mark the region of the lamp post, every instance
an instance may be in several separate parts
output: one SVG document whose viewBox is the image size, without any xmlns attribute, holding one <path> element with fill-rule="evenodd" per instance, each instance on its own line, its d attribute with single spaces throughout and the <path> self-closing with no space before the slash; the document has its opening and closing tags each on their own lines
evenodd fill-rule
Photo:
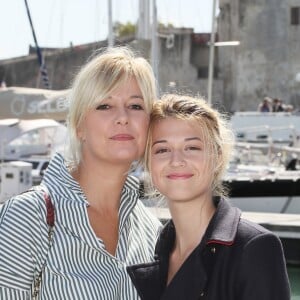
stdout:
<svg viewBox="0 0 300 300">
<path fill-rule="evenodd" d="M 212 17 L 212 27 L 211 32 L 210 41 L 208 44 L 210 48 L 209 57 L 209 64 L 208 85 L 208 104 L 211 105 L 212 103 L 212 90 L 213 86 L 214 66 L 214 50 L 215 46 L 236 46 L 240 44 L 240 42 L 238 41 L 231 41 L 215 42 L 216 20 L 216 16 L 215 18 L 216 12 L 216 0 L 213 0 Z"/>
<path fill-rule="evenodd" d="M 156 79 L 157 83 L 157 92 L 159 92 L 159 81 L 158 62 L 158 43 L 157 24 L 157 11 L 156 0 L 152 0 L 152 23 L 151 42 L 151 64 L 153 69 L 154 75 Z"/>
<path fill-rule="evenodd" d="M 208 102 L 211 106 L 212 91 L 212 87 L 214 63 L 214 56 L 215 36 L 215 20 L 216 4 L 216 0 L 213 0 L 212 17 L 212 27 L 211 32 L 210 43 L 209 48 L 210 46 L 209 57 L 209 65 L 208 84 Z"/>
</svg>

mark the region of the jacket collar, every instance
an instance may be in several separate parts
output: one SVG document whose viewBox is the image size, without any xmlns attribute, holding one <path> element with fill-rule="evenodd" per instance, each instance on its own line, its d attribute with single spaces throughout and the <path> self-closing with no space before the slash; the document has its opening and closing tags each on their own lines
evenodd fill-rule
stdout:
<svg viewBox="0 0 300 300">
<path fill-rule="evenodd" d="M 216 206 L 216 211 L 209 224 L 207 228 L 206 232 L 204 236 L 204 240 L 206 244 L 218 244 L 230 246 L 234 243 L 235 238 L 237 231 L 239 220 L 241 215 L 241 211 L 237 208 L 230 205 L 227 200 L 217 197 L 213 199 Z M 156 253 L 159 257 L 163 257 L 170 252 L 173 247 L 174 242 L 175 238 L 175 228 L 172 220 L 169 220 L 164 227 L 158 240 L 156 248 Z"/>
<path fill-rule="evenodd" d="M 215 213 L 212 219 L 209 224 L 205 235 L 207 239 L 205 244 L 218 244 L 230 246 L 234 243 L 235 238 L 237 231 L 239 220 L 240 220 L 241 212 L 238 208 L 231 206 L 228 201 L 222 198 L 215 197 L 214 201 L 217 208 Z"/>
</svg>

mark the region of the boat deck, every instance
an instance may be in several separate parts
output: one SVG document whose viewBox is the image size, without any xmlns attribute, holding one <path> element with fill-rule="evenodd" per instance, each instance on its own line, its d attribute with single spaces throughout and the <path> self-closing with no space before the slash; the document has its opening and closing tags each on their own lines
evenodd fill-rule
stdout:
<svg viewBox="0 0 300 300">
<path fill-rule="evenodd" d="M 249 212 L 243 212 L 242 215 L 243 218 L 250 220 L 263 226 L 270 230 L 276 234 L 281 238 L 291 238 L 300 239 L 300 214 L 285 214 L 271 213 Z"/>
<path fill-rule="evenodd" d="M 280 237 L 285 238 L 293 238 L 300 239 L 300 214 L 286 214 L 258 212 L 243 212 L 242 217 L 265 227 L 275 233 Z M 155 215 L 163 222 L 167 221 L 170 217 L 169 209 L 165 208 L 148 207 L 152 212 Z"/>
</svg>

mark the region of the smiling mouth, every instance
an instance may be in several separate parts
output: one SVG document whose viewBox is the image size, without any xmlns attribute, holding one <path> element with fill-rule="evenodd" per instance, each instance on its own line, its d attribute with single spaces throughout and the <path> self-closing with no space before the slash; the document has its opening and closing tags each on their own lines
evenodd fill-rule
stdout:
<svg viewBox="0 0 300 300">
<path fill-rule="evenodd" d="M 111 139 L 117 141 L 126 141 L 133 140 L 134 138 L 133 136 L 126 134 L 117 134 L 119 135 L 112 136 Z"/>
<path fill-rule="evenodd" d="M 168 180 L 169 179 L 176 180 L 183 180 L 191 178 L 194 175 L 192 174 L 171 174 L 167 175 Z"/>
</svg>

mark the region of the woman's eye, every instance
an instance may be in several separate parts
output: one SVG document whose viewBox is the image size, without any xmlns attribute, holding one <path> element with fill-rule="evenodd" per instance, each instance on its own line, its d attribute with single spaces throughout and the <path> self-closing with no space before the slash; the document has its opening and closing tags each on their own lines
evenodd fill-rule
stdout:
<svg viewBox="0 0 300 300">
<path fill-rule="evenodd" d="M 131 107 L 130 108 L 134 110 L 144 110 L 143 106 L 139 104 L 133 104 L 129 106 Z"/>
<path fill-rule="evenodd" d="M 106 110 L 110 108 L 111 107 L 107 104 L 101 104 L 95 108 L 97 109 L 95 110 Z"/>
<path fill-rule="evenodd" d="M 158 149 L 154 151 L 154 154 L 162 154 L 167 152 L 168 150 L 165 148 L 161 148 L 163 149 Z"/>
<path fill-rule="evenodd" d="M 196 150 L 200 151 L 202 149 L 200 147 L 194 146 L 188 146 L 190 147 L 186 147 L 186 150 L 198 151 Z"/>
</svg>

